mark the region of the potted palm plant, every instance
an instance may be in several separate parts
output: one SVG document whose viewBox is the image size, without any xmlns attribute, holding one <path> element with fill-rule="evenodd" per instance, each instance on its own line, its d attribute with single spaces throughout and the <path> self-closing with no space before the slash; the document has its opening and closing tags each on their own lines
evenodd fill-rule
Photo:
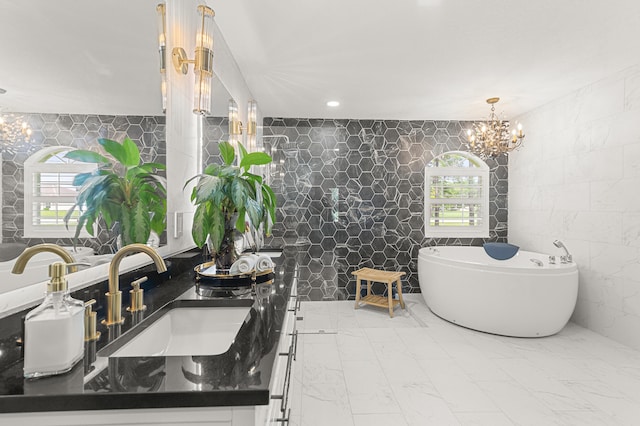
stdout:
<svg viewBox="0 0 640 426">
<path fill-rule="evenodd" d="M 142 163 L 139 150 L 135 143 L 128 137 L 121 143 L 108 139 L 102 138 L 97 141 L 112 159 L 97 152 L 85 150 L 75 150 L 67 153 L 66 157 L 79 161 L 97 164 L 97 168 L 92 172 L 78 174 L 72 183 L 80 189 L 75 203 L 69 210 L 64 219 L 67 226 L 75 208 L 81 209 L 75 234 L 76 239 L 84 227 L 90 235 L 94 236 L 94 225 L 101 217 L 109 229 L 116 221 L 119 225 L 119 234 L 122 246 L 134 243 L 147 243 L 152 231 L 160 235 L 166 227 L 166 190 L 163 177 L 158 175 L 157 171 L 166 169 L 165 165 L 157 163 Z"/>
<path fill-rule="evenodd" d="M 251 166 L 268 164 L 273 160 L 268 154 L 261 152 L 248 153 L 242 144 L 238 144 L 241 155 L 238 166 L 234 165 L 236 157 L 236 151 L 230 143 L 225 141 L 219 144 L 223 164 L 210 164 L 205 168 L 204 173 L 191 178 L 186 184 L 197 178 L 197 183 L 193 189 L 191 199 L 196 206 L 192 229 L 192 235 L 195 243 L 199 248 L 208 243 L 217 268 L 225 270 L 230 268 L 239 255 L 236 243 L 249 226 L 258 231 L 263 225 L 266 236 L 270 235 L 272 226 L 275 221 L 276 198 L 272 189 L 263 181 L 262 177 L 250 172 Z"/>
</svg>

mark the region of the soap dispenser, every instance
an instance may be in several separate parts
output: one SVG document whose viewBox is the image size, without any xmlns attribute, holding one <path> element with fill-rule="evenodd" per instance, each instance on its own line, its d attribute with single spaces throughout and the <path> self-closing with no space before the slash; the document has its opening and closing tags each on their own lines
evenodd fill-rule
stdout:
<svg viewBox="0 0 640 426">
<path fill-rule="evenodd" d="M 47 285 L 47 293 L 42 304 L 28 313 L 25 319 L 24 354 L 24 377 L 31 378 L 61 374 L 69 371 L 79 361 L 83 358 L 84 350 L 84 303 L 71 297 L 69 293 L 67 281 L 65 277 L 67 267 L 77 265 L 60 262 L 55 262 L 49 266 L 50 281 Z"/>
</svg>

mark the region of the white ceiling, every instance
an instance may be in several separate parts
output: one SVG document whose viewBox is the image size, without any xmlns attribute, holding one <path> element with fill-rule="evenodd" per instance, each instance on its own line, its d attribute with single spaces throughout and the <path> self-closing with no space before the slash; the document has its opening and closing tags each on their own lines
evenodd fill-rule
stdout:
<svg viewBox="0 0 640 426">
<path fill-rule="evenodd" d="M 2 58 L 0 68 L 0 87 L 8 91 L 0 97 L 0 108 L 5 111 L 25 112 L 92 113 L 141 115 L 162 113 L 160 89 L 159 58 L 157 43 L 157 19 L 155 10 L 158 0 L 0 0 L 0 54 Z"/>
<path fill-rule="evenodd" d="M 343 118 L 438 119 L 473 119 L 485 117 L 490 111 L 484 100 L 495 95 L 502 98 L 497 110 L 512 116 L 525 112 L 615 72 L 640 62 L 640 0 L 439 0 L 268 0 L 252 1 L 208 0 L 216 12 L 217 22 L 265 116 Z M 333 99 L 342 102 L 340 107 L 332 110 L 324 104 Z"/>
<path fill-rule="evenodd" d="M 640 61 L 640 0 L 379 0 L 207 0 L 215 10 L 217 22 L 265 116 L 286 117 L 416 119 L 478 119 L 488 114 L 485 98 L 496 96 L 503 98 L 497 109 L 514 117 Z M 155 5 L 159 0 L 0 0 L 0 37 L 1 43 L 0 87 L 8 91 L 0 97 L 0 108 L 6 111 L 123 114 L 160 114 L 160 104 Z M 342 106 L 331 109 L 324 104 L 329 100 L 339 100 Z"/>
</svg>

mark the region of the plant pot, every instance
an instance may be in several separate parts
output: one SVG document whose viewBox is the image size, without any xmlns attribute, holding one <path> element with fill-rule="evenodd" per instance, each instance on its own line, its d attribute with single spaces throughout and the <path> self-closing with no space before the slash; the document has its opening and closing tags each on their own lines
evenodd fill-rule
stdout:
<svg viewBox="0 0 640 426">
<path fill-rule="evenodd" d="M 210 243 L 210 238 L 207 242 L 209 249 L 209 251 L 212 255 L 212 259 L 215 263 L 216 268 L 220 270 L 228 270 L 239 257 L 244 249 L 244 239 L 242 234 L 234 228 L 237 215 L 225 223 L 225 233 L 220 247 L 216 252 Z"/>
<path fill-rule="evenodd" d="M 158 234 L 151 230 L 149 238 L 147 241 L 146 245 L 156 249 L 159 248 L 160 244 L 160 238 Z M 122 235 L 118 234 L 116 238 L 116 249 L 118 250 L 122 248 Z"/>
</svg>

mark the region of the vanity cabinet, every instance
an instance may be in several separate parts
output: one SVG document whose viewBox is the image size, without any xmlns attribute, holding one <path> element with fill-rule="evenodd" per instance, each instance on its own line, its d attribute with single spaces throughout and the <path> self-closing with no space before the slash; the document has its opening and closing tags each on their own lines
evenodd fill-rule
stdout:
<svg viewBox="0 0 640 426">
<path fill-rule="evenodd" d="M 279 343 L 277 357 L 274 363 L 271 382 L 269 387 L 270 391 L 270 402 L 268 406 L 264 407 L 258 407 L 256 413 L 256 425 L 289 425 L 290 410 L 290 398 L 291 376 L 293 372 L 293 364 L 296 358 L 298 339 L 298 331 L 296 325 L 297 317 L 300 307 L 300 301 L 296 292 L 295 286 L 293 286 L 287 306 Z"/>
<path fill-rule="evenodd" d="M 255 407 L 247 407 L 209 407 L 115 410 L 29 413 L 12 413 L 0 415 L 0 424 L 27 426 L 122 426 L 147 425 L 170 426 L 194 425 L 231 426 L 241 426 L 254 425 Z"/>
<path fill-rule="evenodd" d="M 289 425 L 291 376 L 298 343 L 296 322 L 300 305 L 297 295 L 295 274 L 278 275 L 271 284 L 262 284 L 256 290 L 250 310 L 227 351 L 218 355 L 149 357 L 112 357 L 93 348 L 93 361 L 79 364 L 68 374 L 31 382 L 22 381 L 22 365 L 13 364 L 0 371 L 4 381 L 15 385 L 12 393 L 0 394 L 0 424 L 28 426 L 131 425 L 146 424 L 161 425 L 282 426 Z M 148 290 L 146 315 L 150 315 L 178 300 L 190 301 L 196 298 L 191 271 L 186 271 L 159 285 L 159 290 Z"/>
</svg>

